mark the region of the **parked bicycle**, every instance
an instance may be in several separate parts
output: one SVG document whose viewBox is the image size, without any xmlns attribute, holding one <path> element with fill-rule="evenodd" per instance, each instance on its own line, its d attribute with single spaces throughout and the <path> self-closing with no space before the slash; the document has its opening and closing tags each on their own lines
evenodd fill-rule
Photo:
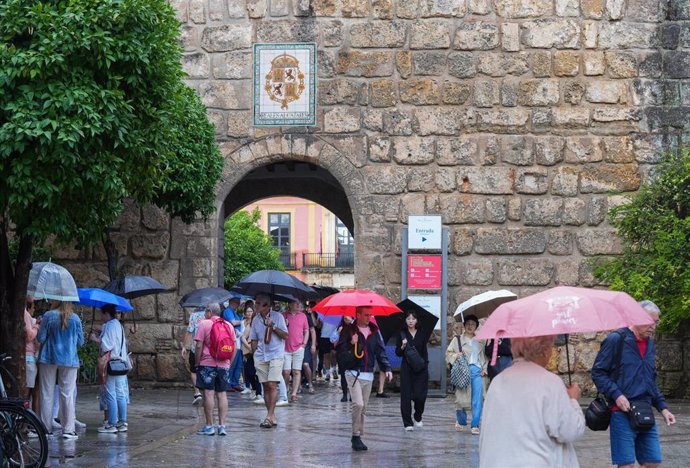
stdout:
<svg viewBox="0 0 690 468">
<path fill-rule="evenodd" d="M 11 398 L 7 395 L 4 376 L 8 376 L 12 383 L 12 388 L 18 388 L 15 380 L 4 365 L 5 360 L 12 359 L 5 354 L 0 354 L 0 467 L 21 468 L 40 468 L 45 466 L 48 454 L 48 446 L 45 427 L 37 416 L 29 407 L 29 402 L 21 398 Z"/>
</svg>

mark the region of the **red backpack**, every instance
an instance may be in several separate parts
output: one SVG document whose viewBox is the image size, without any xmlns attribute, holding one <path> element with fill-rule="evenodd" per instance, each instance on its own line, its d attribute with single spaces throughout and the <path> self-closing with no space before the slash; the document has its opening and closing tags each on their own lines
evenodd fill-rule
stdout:
<svg viewBox="0 0 690 468">
<path fill-rule="evenodd" d="M 236 344 L 234 330 L 230 323 L 219 317 L 214 317 L 211 319 L 213 323 L 210 334 L 210 340 L 209 351 L 212 357 L 217 360 L 228 360 L 232 359 L 236 349 Z"/>
</svg>

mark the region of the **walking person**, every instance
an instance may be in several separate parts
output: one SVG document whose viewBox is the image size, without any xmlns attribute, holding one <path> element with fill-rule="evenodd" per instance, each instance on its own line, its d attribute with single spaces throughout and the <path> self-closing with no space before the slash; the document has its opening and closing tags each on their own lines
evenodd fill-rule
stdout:
<svg viewBox="0 0 690 468">
<path fill-rule="evenodd" d="M 535 468 L 577 468 L 579 465 L 573 443 L 583 435 L 585 427 L 584 415 L 578 403 L 581 393 L 577 383 L 566 387 L 560 377 L 545 369 L 553 352 L 555 335 L 527 338 L 513 338 L 512 348 L 515 358 L 514 364 L 496 377 L 488 390 L 479 443 L 480 468 L 526 467 Z"/>
<path fill-rule="evenodd" d="M 38 359 L 39 369 L 40 411 L 41 420 L 46 428 L 51 431 L 54 390 L 56 379 L 59 387 L 60 415 L 63 431 L 61 436 L 65 439 L 78 439 L 75 429 L 75 414 L 74 393 L 76 389 L 77 374 L 80 364 L 77 350 L 84 344 L 82 323 L 79 317 L 73 313 L 73 307 L 71 302 L 51 301 L 50 310 L 44 314 L 38 334 L 37 339 L 41 346 Z"/>
<path fill-rule="evenodd" d="M 288 331 L 288 336 L 285 342 L 285 349 L 283 369 L 283 378 L 286 384 L 290 381 L 290 377 L 292 374 L 292 380 L 290 402 L 297 402 L 297 394 L 301 384 L 301 370 L 304 357 L 305 349 L 309 335 L 309 329 L 307 317 L 303 312 L 303 308 L 302 303 L 298 300 L 290 302 L 288 311 L 283 314 Z"/>
<path fill-rule="evenodd" d="M 278 383 L 282 378 L 282 373 L 285 349 L 285 339 L 289 336 L 283 315 L 276 311 L 271 310 L 271 304 L 270 297 L 265 294 L 258 294 L 255 298 L 255 304 L 258 314 L 252 322 L 249 338 L 254 356 L 254 362 L 259 380 L 263 385 L 264 398 L 268 414 L 259 427 L 266 428 L 273 428 L 277 426 L 277 419 L 275 415 L 275 409 L 278 396 Z"/>
<path fill-rule="evenodd" d="M 335 331 L 331 335 L 330 340 L 333 345 L 337 344 L 339 340 L 340 334 L 344 326 L 348 326 L 354 322 L 354 318 L 347 316 L 343 316 L 340 323 Z M 341 371 L 340 376 L 342 396 L 340 402 L 347 402 L 349 399 L 351 402 L 351 398 L 348 398 L 348 386 L 347 381 L 345 376 L 345 372 Z"/>
<path fill-rule="evenodd" d="M 309 330 L 309 334 L 304 354 L 303 369 L 304 380 L 308 393 L 313 394 L 314 392 L 313 380 L 314 358 L 316 355 L 316 333 L 315 324 L 311 313 L 308 309 L 304 311 L 307 319 Z"/>
<path fill-rule="evenodd" d="M 356 321 L 342 329 L 338 343 L 336 347 L 338 352 L 348 352 L 352 351 L 356 361 L 351 369 L 339 369 L 345 373 L 352 400 L 352 449 L 356 451 L 363 451 L 369 448 L 360 440 L 364 432 L 366 411 L 374 378 L 373 367 L 374 361 L 378 362 L 387 379 L 392 380 L 391 368 L 386 355 L 384 345 L 378 327 L 370 322 L 372 315 L 372 307 L 356 307 Z"/>
<path fill-rule="evenodd" d="M 241 348 L 241 338 L 243 330 L 243 322 L 237 311 L 240 305 L 240 298 L 233 297 L 228 301 L 228 305 L 222 314 L 222 318 L 230 323 L 233 327 L 237 335 L 236 338 L 236 344 L 237 348 Z M 229 372 L 230 384 L 229 392 L 243 392 L 244 388 L 240 384 L 240 380 L 243 364 L 242 353 L 236 353 L 235 357 L 230 366 Z"/>
<path fill-rule="evenodd" d="M 227 435 L 225 421 L 228 410 L 227 392 L 229 388 L 229 369 L 232 361 L 238 351 L 236 347 L 232 347 L 235 341 L 235 332 L 231 324 L 220 317 L 221 313 L 220 304 L 213 302 L 208 304 L 206 309 L 211 317 L 200 323 L 195 335 L 195 350 L 197 374 L 196 387 L 202 389 L 204 393 L 204 406 L 205 424 L 196 434 L 212 436 L 216 434 L 213 424 L 213 414 L 216 396 L 218 400 L 218 420 L 217 435 L 222 436 Z M 218 349 L 218 344 L 223 344 L 224 348 Z M 228 351 L 227 346 L 231 346 L 233 351 Z"/>
<path fill-rule="evenodd" d="M 261 385 L 256 374 L 256 369 L 254 366 L 254 354 L 252 351 L 252 345 L 249 341 L 249 332 L 252 326 L 252 320 L 254 320 L 254 307 L 245 307 L 242 319 L 244 329 L 242 332 L 242 354 L 244 369 L 244 383 L 247 388 L 251 389 L 249 395 L 249 399 L 253 401 L 261 398 L 261 404 L 264 404 L 261 394 Z"/>
<path fill-rule="evenodd" d="M 197 309 L 190 314 L 189 321 L 183 340 L 181 353 L 182 359 L 187 359 L 193 388 L 193 395 L 192 404 L 197 407 L 201 402 L 203 398 L 201 392 L 196 386 L 196 364 L 195 346 L 193 343 L 193 339 L 202 320 L 210 318 L 210 315 L 207 314 L 206 308 L 202 307 Z"/>
<path fill-rule="evenodd" d="M 655 423 L 649 429 L 634 429 L 630 417 L 632 405 L 640 407 L 646 406 L 648 413 L 652 414 L 652 406 L 660 412 L 667 426 L 675 424 L 677 418 L 669 411 L 664 397 L 657 384 L 657 378 L 654 335 L 661 311 L 652 301 L 646 300 L 639 303 L 655 322 L 650 325 L 640 325 L 618 330 L 610 334 L 602 343 L 593 365 L 591 374 L 598 391 L 615 403 L 612 409 L 609 431 L 612 463 L 622 468 L 633 467 L 636 461 L 642 466 L 649 468 L 661 466 L 662 457 L 658 430 Z"/>
<path fill-rule="evenodd" d="M 471 427 L 471 433 L 478 436 L 480 432 L 480 424 L 485 388 L 485 379 L 488 362 L 484 353 L 484 342 L 474 338 L 478 325 L 478 318 L 474 315 L 466 315 L 463 325 L 456 321 L 455 328 L 456 337 L 451 342 L 446 351 L 446 362 L 450 367 L 458 359 L 464 355 L 469 365 L 470 373 L 470 385 L 463 389 L 456 388 L 455 393 L 456 420 L 455 427 L 456 431 L 463 431 L 467 425 L 467 408 L 470 407 L 472 412 Z"/>
<path fill-rule="evenodd" d="M 429 377 L 428 366 L 427 336 L 418 330 L 418 317 L 415 311 L 405 311 L 405 327 L 398 336 L 395 352 L 397 356 L 404 356 L 406 348 L 413 346 L 426 364 L 423 369 L 415 372 L 406 358 L 402 359 L 400 370 L 400 406 L 405 431 L 413 431 L 415 427 L 419 428 L 423 426 L 422 417 L 426 401 Z M 414 418 L 413 420 L 411 405 L 414 404 Z"/>
<path fill-rule="evenodd" d="M 116 433 L 128 431 L 127 408 L 129 397 L 127 375 L 113 375 L 108 371 L 105 382 L 105 406 L 107 410 L 108 420 L 102 427 L 98 428 L 98 433 Z M 100 347 L 99 351 L 101 356 L 108 355 L 110 360 L 121 360 L 129 364 L 128 350 L 125 329 L 118 319 L 116 310 L 114 305 L 106 305 L 101 308 L 104 322 L 100 336 L 91 335 L 91 340 L 99 343 Z"/>
</svg>

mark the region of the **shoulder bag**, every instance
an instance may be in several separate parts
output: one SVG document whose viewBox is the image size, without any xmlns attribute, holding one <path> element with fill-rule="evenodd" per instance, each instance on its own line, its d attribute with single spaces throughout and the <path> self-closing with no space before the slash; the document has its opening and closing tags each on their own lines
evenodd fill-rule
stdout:
<svg viewBox="0 0 690 468">
<path fill-rule="evenodd" d="M 611 417 L 611 408 L 613 404 L 604 394 L 598 394 L 596 398 L 590 403 L 585 411 L 585 416 L 586 426 L 593 431 L 604 431 L 608 429 Z M 625 335 L 619 331 L 615 331 L 619 334 L 619 341 L 616 353 L 616 367 L 615 371 L 617 379 L 619 371 L 623 345 Z"/>
<path fill-rule="evenodd" d="M 461 389 L 467 388 L 470 384 L 471 379 L 469 365 L 464 353 L 452 364 L 450 375 L 451 382 L 456 388 Z M 456 336 L 459 351 L 462 352 L 462 346 L 459 337 Z"/>
<path fill-rule="evenodd" d="M 644 401 L 630 401 L 631 408 L 628 414 L 632 428 L 638 431 L 646 431 L 650 429 L 655 425 L 655 421 L 652 406 L 648 403 Z"/>
<path fill-rule="evenodd" d="M 116 376 L 127 375 L 131 367 L 126 359 L 125 361 L 126 356 L 122 356 L 124 347 L 124 337 L 125 331 L 121 324 L 122 334 L 120 352 L 120 358 L 109 359 L 107 366 L 107 374 L 112 376 Z"/>
<path fill-rule="evenodd" d="M 407 344 L 403 352 L 404 356 L 407 363 L 413 372 L 416 373 L 420 372 L 426 369 L 427 363 L 421 356 L 418 351 L 415 347 L 409 338 Z M 405 339 L 405 335 L 401 332 L 402 339 Z"/>
</svg>

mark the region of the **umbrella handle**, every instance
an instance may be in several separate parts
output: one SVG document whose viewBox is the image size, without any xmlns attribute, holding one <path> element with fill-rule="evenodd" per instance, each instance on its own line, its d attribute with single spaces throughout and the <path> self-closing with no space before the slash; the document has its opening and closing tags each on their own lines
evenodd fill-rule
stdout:
<svg viewBox="0 0 690 468">
<path fill-rule="evenodd" d="M 358 359 L 360 359 L 364 357 L 364 351 L 363 349 L 359 355 L 357 352 L 357 344 L 359 343 L 355 343 L 354 346 L 354 356 Z"/>
<path fill-rule="evenodd" d="M 493 340 L 493 345 L 492 356 L 490 365 L 495 367 L 496 363 L 498 354 L 498 336 L 495 336 Z"/>
<path fill-rule="evenodd" d="M 572 385 L 571 378 L 570 360 L 569 355 L 569 346 L 568 348 L 569 335 L 565 333 L 565 337 L 566 357 L 567 361 L 568 377 L 568 381 L 569 385 Z"/>
</svg>

